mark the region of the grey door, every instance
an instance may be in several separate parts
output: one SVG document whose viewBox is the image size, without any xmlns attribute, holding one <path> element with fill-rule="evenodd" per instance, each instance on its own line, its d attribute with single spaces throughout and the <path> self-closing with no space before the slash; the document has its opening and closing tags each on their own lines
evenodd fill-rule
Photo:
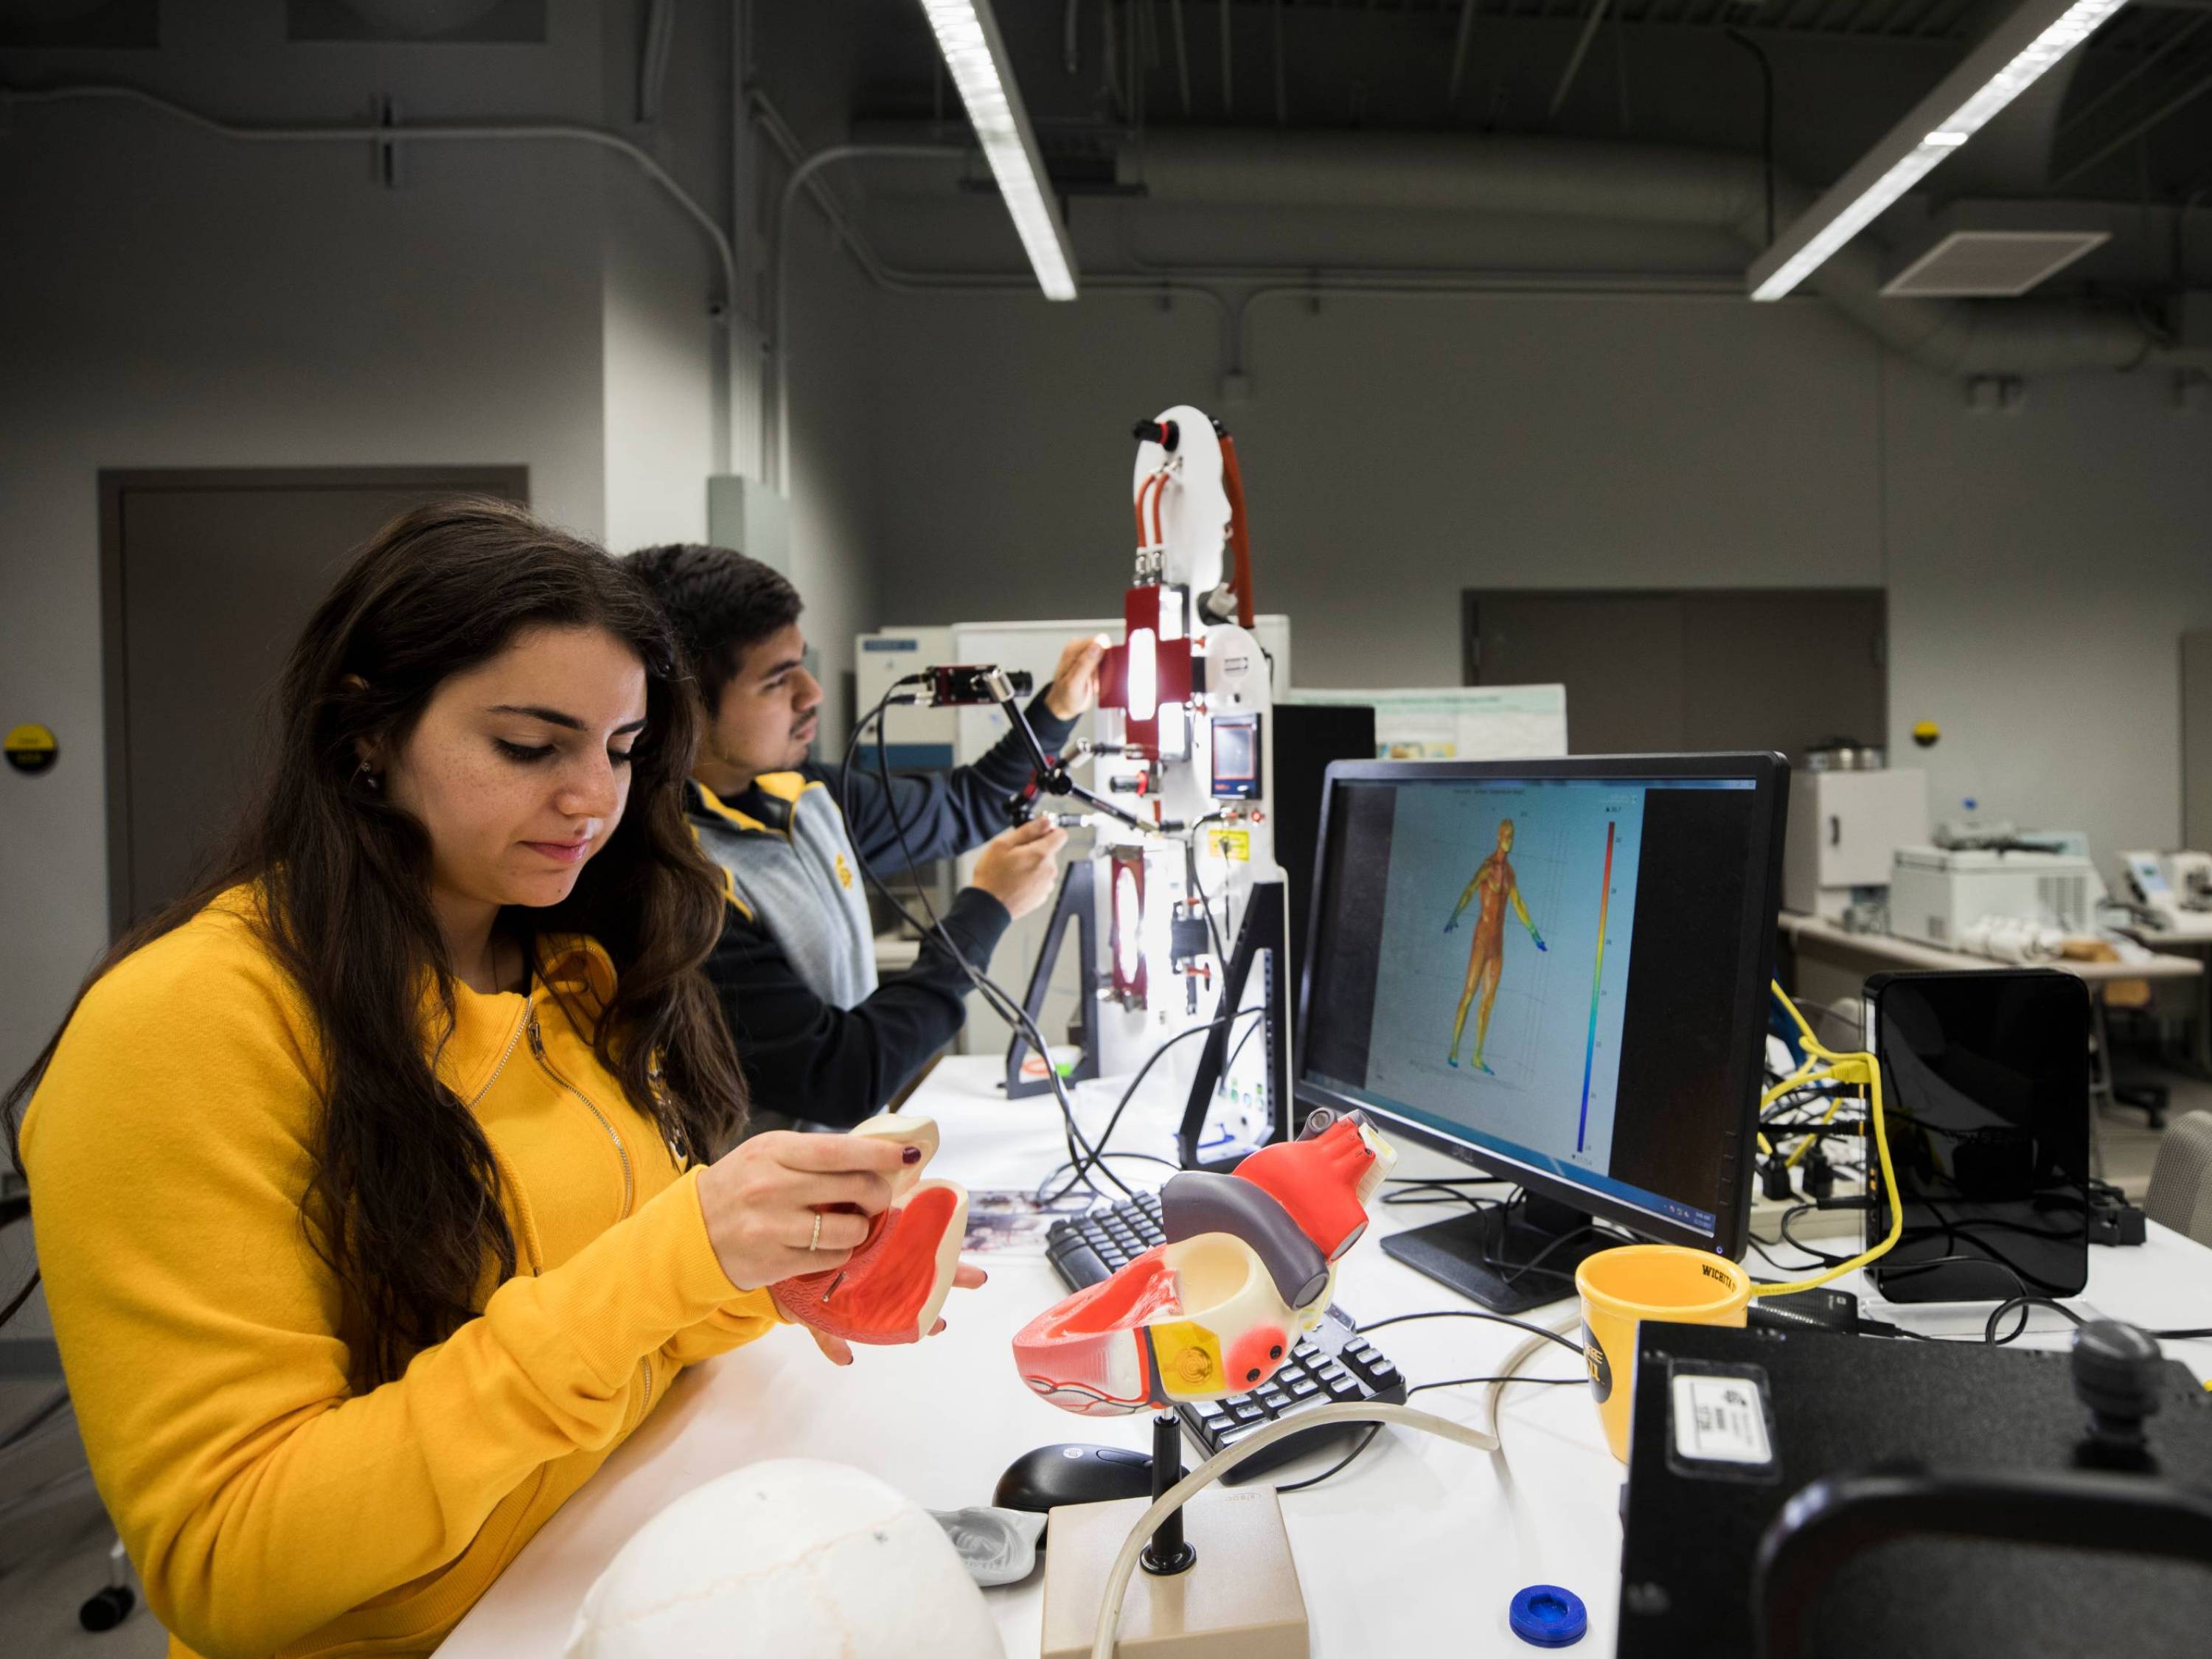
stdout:
<svg viewBox="0 0 2212 1659">
<path fill-rule="evenodd" d="M 1886 598 L 1880 590 L 1686 590 L 1619 592 L 1469 590 L 1462 599 L 1465 678 L 1468 684 L 1565 684 L 1571 748 L 1579 755 L 1773 748 L 1794 757 L 1825 738 L 1847 735 L 1871 744 L 1887 740 Z"/>
<path fill-rule="evenodd" d="M 117 932 L 190 889 L 250 803 L 264 762 L 272 696 L 284 661 L 301 628 L 355 549 L 394 515 L 428 501 L 469 492 L 527 501 L 526 467 L 111 471 L 100 474 L 111 930 Z"/>
</svg>

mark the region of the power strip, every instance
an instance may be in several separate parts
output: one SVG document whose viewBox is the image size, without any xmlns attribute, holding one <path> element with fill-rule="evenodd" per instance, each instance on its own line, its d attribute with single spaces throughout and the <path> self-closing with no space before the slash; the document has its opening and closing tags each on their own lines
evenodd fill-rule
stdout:
<svg viewBox="0 0 2212 1659">
<path fill-rule="evenodd" d="M 1857 1239 L 1863 1231 L 1864 1212 L 1855 1208 L 1814 1209 L 1798 1215 L 1791 1225 L 1792 1237 L 1807 1241 L 1840 1238 Z M 1779 1240 L 1784 1214 L 1796 1205 L 1811 1201 L 1801 1194 L 1785 1202 L 1771 1200 L 1755 1190 L 1750 1223 L 1752 1232 L 1762 1239 Z M 1832 1200 L 1864 1197 L 1866 1186 L 1858 1170 L 1838 1168 L 1830 1196 Z M 1792 1170 L 1793 1179 L 1802 1172 Z"/>
</svg>

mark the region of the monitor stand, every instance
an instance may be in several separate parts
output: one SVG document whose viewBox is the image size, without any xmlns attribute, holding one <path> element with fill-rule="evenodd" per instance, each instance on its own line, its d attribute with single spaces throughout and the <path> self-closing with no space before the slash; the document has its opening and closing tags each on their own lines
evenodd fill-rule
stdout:
<svg viewBox="0 0 2212 1659">
<path fill-rule="evenodd" d="M 1591 1230 L 1591 1216 L 1565 1205 L 1532 1194 L 1510 1210 L 1498 1206 L 1384 1237 L 1384 1252 L 1495 1312 L 1511 1314 L 1575 1296 L 1574 1270 L 1583 1259 L 1620 1242 Z"/>
</svg>

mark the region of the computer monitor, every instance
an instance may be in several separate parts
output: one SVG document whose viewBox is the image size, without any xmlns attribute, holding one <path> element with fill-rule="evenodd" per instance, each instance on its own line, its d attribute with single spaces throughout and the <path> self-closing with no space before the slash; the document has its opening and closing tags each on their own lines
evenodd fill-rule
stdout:
<svg viewBox="0 0 2212 1659">
<path fill-rule="evenodd" d="M 1750 753 L 1518 761 L 1336 763 L 1328 773 L 1302 993 L 1296 1091 L 1301 1109 L 1364 1109 L 1384 1128 L 1519 1185 L 1523 1198 L 1385 1239 L 1385 1250 L 1486 1304 L 1508 1311 L 1571 1295 L 1577 1262 L 1608 1242 L 1590 1226 L 1597 1218 L 1650 1238 L 1740 1256 L 1746 1247 L 1789 770 L 1780 755 Z"/>
</svg>

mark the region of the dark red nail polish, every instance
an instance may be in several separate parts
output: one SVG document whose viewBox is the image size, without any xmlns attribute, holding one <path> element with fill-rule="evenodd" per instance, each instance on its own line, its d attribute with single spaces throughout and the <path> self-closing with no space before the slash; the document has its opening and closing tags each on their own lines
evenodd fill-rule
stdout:
<svg viewBox="0 0 2212 1659">
<path fill-rule="evenodd" d="M 902 1163 L 910 1165 L 920 1162 L 922 1156 L 922 1149 L 915 1146 L 907 1146 L 902 1149 Z"/>
</svg>

